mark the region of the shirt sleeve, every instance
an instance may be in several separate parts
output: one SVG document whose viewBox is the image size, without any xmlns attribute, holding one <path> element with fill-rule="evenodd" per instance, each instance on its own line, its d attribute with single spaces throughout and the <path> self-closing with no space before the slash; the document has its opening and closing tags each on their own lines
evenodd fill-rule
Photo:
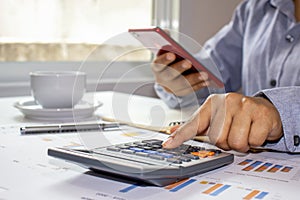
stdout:
<svg viewBox="0 0 300 200">
<path fill-rule="evenodd" d="M 275 150 L 293 152 L 300 152 L 299 141 L 295 141 L 295 138 L 299 139 L 300 135 L 300 122 L 299 124 L 300 118 L 300 86 L 293 86 L 291 87 L 281 87 L 272 89 L 264 90 L 262 91 L 266 97 L 270 100 L 277 109 L 280 115 L 282 123 L 284 136 L 276 143 L 267 143 L 264 147 L 273 149 Z"/>
</svg>

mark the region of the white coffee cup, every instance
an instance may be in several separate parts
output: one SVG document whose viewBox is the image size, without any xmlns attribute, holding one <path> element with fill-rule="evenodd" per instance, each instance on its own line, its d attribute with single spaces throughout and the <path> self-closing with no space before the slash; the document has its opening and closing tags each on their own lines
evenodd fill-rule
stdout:
<svg viewBox="0 0 300 200">
<path fill-rule="evenodd" d="M 37 104 L 39 104 L 44 108 L 52 108 L 50 109 L 57 108 L 55 109 L 62 108 L 71 108 L 75 106 L 82 98 L 85 92 L 86 88 L 86 75 L 84 72 L 74 71 L 38 71 L 30 73 L 30 77 L 31 93 L 35 100 Z"/>
</svg>

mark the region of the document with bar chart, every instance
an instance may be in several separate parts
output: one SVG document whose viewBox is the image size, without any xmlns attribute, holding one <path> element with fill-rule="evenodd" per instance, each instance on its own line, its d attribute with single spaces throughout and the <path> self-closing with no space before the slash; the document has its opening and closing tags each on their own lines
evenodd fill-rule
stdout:
<svg viewBox="0 0 300 200">
<path fill-rule="evenodd" d="M 36 196 L 45 197 L 49 197 L 46 199 L 61 199 L 70 200 L 76 199 L 87 200 L 150 200 L 158 199 L 187 200 L 224 200 L 228 199 L 233 200 L 299 200 L 298 192 L 300 187 L 300 154 L 290 155 L 291 154 L 272 152 L 252 153 L 245 156 L 235 156 L 235 161 L 231 164 L 221 168 L 196 176 L 186 179 L 164 187 L 159 187 L 146 185 L 133 181 L 97 174 L 90 173 L 74 165 L 53 160 L 49 160 L 45 155 L 46 150 L 48 146 L 57 145 L 77 146 L 79 141 L 74 135 L 66 134 L 39 135 L 28 137 L 23 137 L 8 135 L 17 127 L 7 128 L 2 133 L 0 128 L 0 137 L 2 144 L 0 144 L 0 156 L 3 162 L 1 170 L 4 172 L 14 170 L 14 177 L 21 177 L 27 180 L 31 180 L 31 184 L 25 185 L 15 179 L 11 178 L 11 173 L 3 173 L 0 182 L 0 199 L 37 199 Z M 118 131 L 108 132 L 106 137 L 113 143 L 120 141 L 130 141 L 136 138 L 142 138 L 147 137 L 149 131 L 144 131 L 128 130 L 127 132 L 120 132 Z M 22 145 L 29 142 L 32 148 L 23 149 Z M 28 193 L 31 188 L 36 192 Z M 13 157 L 7 156 L 9 152 Z M 152 133 L 151 137 L 156 136 Z M 19 152 L 25 152 L 23 155 Z"/>
<path fill-rule="evenodd" d="M 265 153 L 252 154 L 242 157 L 237 157 L 234 163 L 224 168 L 191 178 L 187 179 L 181 181 L 163 188 L 147 187 L 141 185 L 135 184 L 128 185 L 120 189 L 116 192 L 125 199 L 156 199 L 160 198 L 169 199 L 227 199 L 236 200 L 234 199 L 253 200 L 275 200 L 284 199 L 295 200 L 300 198 L 295 196 L 295 191 L 299 190 L 300 184 L 300 155 L 291 155 L 280 153 L 263 152 Z"/>
<path fill-rule="evenodd" d="M 164 187 L 158 187 L 146 185 L 135 182 L 124 182 L 117 180 L 105 180 L 101 186 L 101 190 L 96 192 L 91 196 L 83 197 L 80 199 L 88 199 L 92 197 L 92 199 L 111 199 L 134 200 L 140 199 L 147 200 L 159 199 L 188 200 L 208 199 L 213 200 L 217 199 L 220 200 L 228 199 L 233 200 L 293 200 L 297 200 L 300 198 L 295 195 L 295 191 L 299 190 L 300 186 L 300 154 L 291 155 L 286 153 L 270 152 L 262 152 L 260 153 L 253 153 L 243 156 L 235 156 L 235 162 L 229 165 L 210 172 L 186 179 Z M 120 135 L 120 137 L 130 137 L 133 135 L 141 137 L 146 132 L 136 132 L 134 135 L 132 131 L 131 134 Z M 102 198 L 96 198 L 100 196 Z"/>
</svg>

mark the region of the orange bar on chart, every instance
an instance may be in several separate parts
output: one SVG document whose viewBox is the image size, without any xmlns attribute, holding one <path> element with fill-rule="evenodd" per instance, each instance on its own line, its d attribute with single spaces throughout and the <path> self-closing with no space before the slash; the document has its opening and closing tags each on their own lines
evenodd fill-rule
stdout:
<svg viewBox="0 0 300 200">
<path fill-rule="evenodd" d="M 209 194 L 222 186 L 224 184 L 215 184 L 215 185 L 211 187 L 202 193 L 206 194 Z"/>
<path fill-rule="evenodd" d="M 286 167 L 288 166 L 285 167 L 280 171 L 285 172 L 291 172 L 289 171 L 293 168 L 291 167 Z"/>
<path fill-rule="evenodd" d="M 253 191 L 243 198 L 243 200 L 250 200 L 254 197 L 259 193 L 261 192 L 257 190 L 253 190 Z"/>
<path fill-rule="evenodd" d="M 245 160 L 237 164 L 240 165 L 242 165 L 243 166 L 248 164 L 254 160 L 248 159 Z"/>
<path fill-rule="evenodd" d="M 255 162 L 249 165 L 243 169 L 241 170 L 246 171 L 251 171 L 252 170 L 261 164 L 263 163 L 260 161 L 255 161 Z"/>
<path fill-rule="evenodd" d="M 267 172 L 275 173 L 276 172 L 283 166 L 281 165 L 275 165 L 274 167 L 270 168 Z"/>
<path fill-rule="evenodd" d="M 260 172 L 264 171 L 273 164 L 271 163 L 265 163 L 254 171 L 259 172 Z"/>
<path fill-rule="evenodd" d="M 184 179 L 180 181 L 174 183 L 166 186 L 165 189 L 170 190 L 174 188 L 188 180 L 188 178 Z"/>
</svg>

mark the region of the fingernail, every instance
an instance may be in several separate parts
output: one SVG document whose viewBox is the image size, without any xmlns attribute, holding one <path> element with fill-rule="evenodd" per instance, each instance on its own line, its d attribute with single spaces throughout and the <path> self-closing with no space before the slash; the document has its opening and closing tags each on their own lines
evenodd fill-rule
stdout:
<svg viewBox="0 0 300 200">
<path fill-rule="evenodd" d="M 184 62 L 182 65 L 182 68 L 187 69 L 189 69 L 191 65 L 188 63 Z"/>
<path fill-rule="evenodd" d="M 173 137 L 170 137 L 166 139 L 162 144 L 162 145 L 164 148 L 169 146 L 173 141 Z"/>
<path fill-rule="evenodd" d="M 170 53 L 167 53 L 166 59 L 170 61 L 174 60 L 174 55 Z"/>
<path fill-rule="evenodd" d="M 200 72 L 200 76 L 198 78 L 201 80 L 208 80 L 208 74 L 204 72 Z"/>
</svg>

